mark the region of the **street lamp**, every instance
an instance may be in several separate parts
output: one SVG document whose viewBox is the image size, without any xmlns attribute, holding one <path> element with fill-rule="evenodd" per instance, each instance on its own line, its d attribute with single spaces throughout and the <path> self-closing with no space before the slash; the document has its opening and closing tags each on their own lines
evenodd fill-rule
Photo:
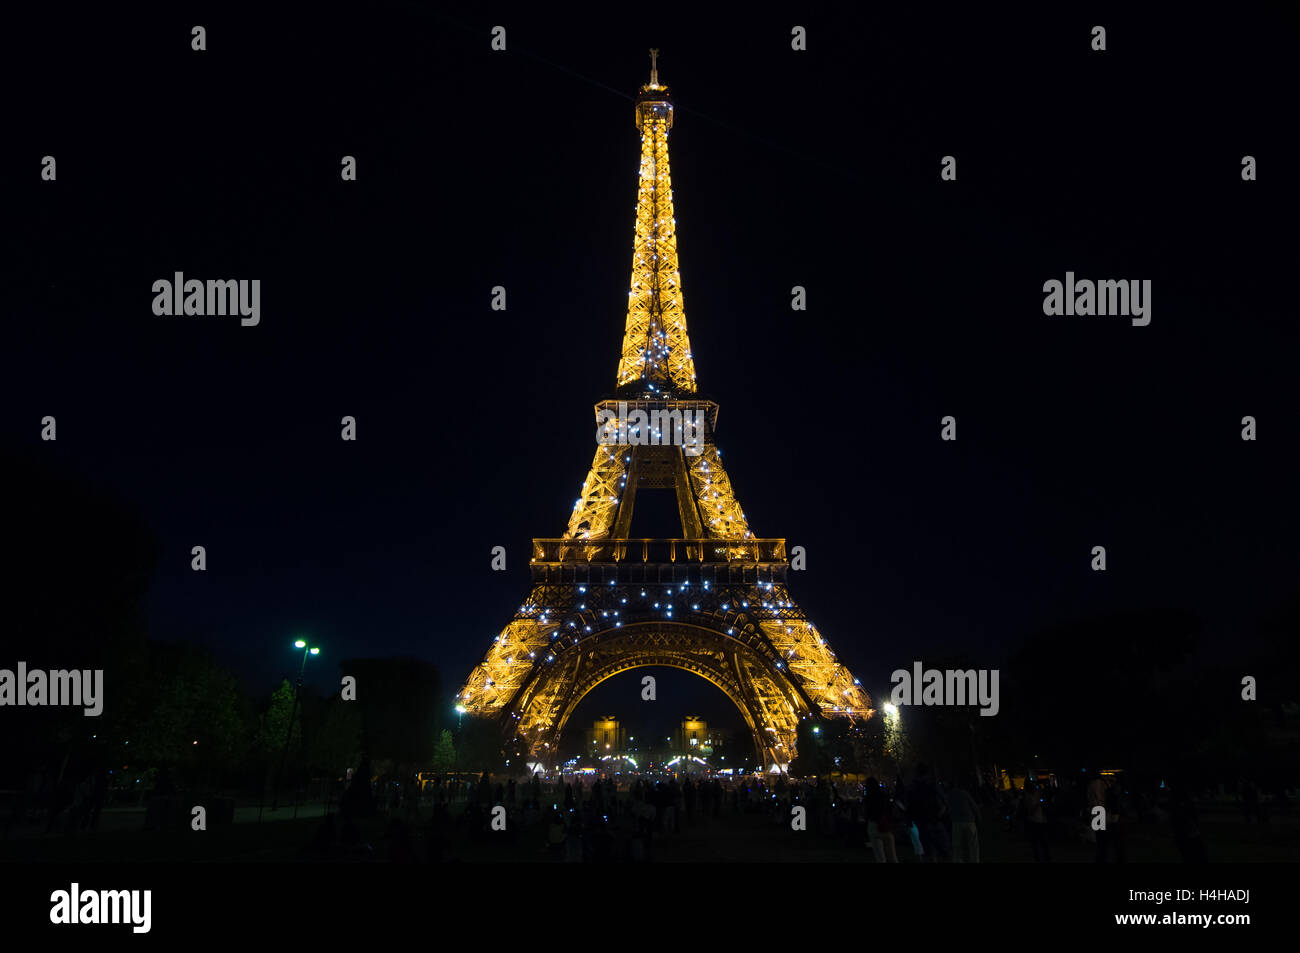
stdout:
<svg viewBox="0 0 1300 953">
<path fill-rule="evenodd" d="M 463 705 L 458 703 L 454 708 L 458 716 L 458 724 L 456 742 L 454 746 L 454 771 L 459 775 L 459 752 L 462 745 L 462 726 L 463 716 L 467 710 Z"/>
<path fill-rule="evenodd" d="M 320 654 L 320 648 L 315 646 L 309 647 L 306 641 L 299 639 L 294 642 L 294 647 L 303 650 L 303 656 L 296 684 L 293 704 L 280 764 L 276 777 L 276 781 L 273 792 L 272 812 L 278 808 L 278 791 L 286 760 L 292 733 L 292 729 L 299 704 L 301 687 L 305 671 L 306 662 L 309 655 L 314 656 Z"/>
</svg>

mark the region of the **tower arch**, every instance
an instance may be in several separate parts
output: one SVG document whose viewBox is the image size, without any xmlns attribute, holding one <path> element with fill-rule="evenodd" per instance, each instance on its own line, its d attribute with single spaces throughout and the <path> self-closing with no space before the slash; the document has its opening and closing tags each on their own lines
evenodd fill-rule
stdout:
<svg viewBox="0 0 1300 953">
<path fill-rule="evenodd" d="M 617 675 L 640 668 L 660 666 L 689 672 L 713 684 L 737 707 L 750 733 L 756 753 L 765 765 L 788 763 L 794 753 L 798 721 L 812 712 L 810 703 L 775 666 L 775 653 L 752 625 L 741 639 L 709 626 L 648 620 L 608 630 L 582 642 L 568 666 L 547 668 L 522 688 L 515 708 L 518 734 L 535 757 L 556 750 L 565 726 L 583 698 L 599 685 Z"/>
</svg>

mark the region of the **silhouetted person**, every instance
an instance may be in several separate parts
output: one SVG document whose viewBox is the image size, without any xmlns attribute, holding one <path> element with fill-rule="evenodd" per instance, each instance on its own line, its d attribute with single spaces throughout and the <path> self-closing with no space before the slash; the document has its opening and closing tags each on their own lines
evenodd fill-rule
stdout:
<svg viewBox="0 0 1300 953">
<path fill-rule="evenodd" d="M 950 816 L 952 825 L 953 855 L 954 862 L 979 863 L 979 805 L 964 785 L 959 782 L 954 784 L 948 800 Z"/>
<path fill-rule="evenodd" d="M 874 777 L 867 778 L 864 802 L 864 812 L 867 818 L 870 843 L 877 863 L 898 863 L 894 837 L 893 812 L 892 798 Z"/>
<path fill-rule="evenodd" d="M 1026 779 L 1021 804 L 1021 812 L 1025 821 L 1026 833 L 1031 844 L 1035 862 L 1051 862 L 1048 838 L 1048 827 L 1045 806 L 1045 799 L 1036 782 Z"/>
<path fill-rule="evenodd" d="M 340 802 L 340 809 L 345 819 L 373 817 L 377 811 L 371 787 L 371 774 L 372 770 L 370 758 L 366 756 L 362 760 Z"/>
<path fill-rule="evenodd" d="M 948 859 L 949 852 L 946 826 L 943 821 L 945 809 L 938 786 L 927 764 L 922 763 L 917 765 L 916 774 L 909 791 L 907 801 L 912 821 L 917 827 L 925 862 L 937 862 Z"/>
</svg>

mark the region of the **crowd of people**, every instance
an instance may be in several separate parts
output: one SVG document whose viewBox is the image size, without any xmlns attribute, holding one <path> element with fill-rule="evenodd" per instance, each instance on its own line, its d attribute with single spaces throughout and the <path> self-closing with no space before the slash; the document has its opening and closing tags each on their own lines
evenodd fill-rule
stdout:
<svg viewBox="0 0 1300 953">
<path fill-rule="evenodd" d="M 567 861 L 651 861 L 657 848 L 696 824 L 725 815 L 763 815 L 772 827 L 790 826 L 797 807 L 803 808 L 803 827 L 857 846 L 870 845 L 878 862 L 898 862 L 894 831 L 911 831 L 908 843 L 918 858 L 978 862 L 981 804 L 973 793 L 960 785 L 942 786 L 922 764 L 910 786 L 898 779 L 892 787 L 870 778 L 865 783 L 844 785 L 822 778 L 798 781 L 787 776 L 724 778 L 669 777 L 657 780 L 639 776 L 610 778 L 566 774 L 544 780 L 539 774 L 520 784 L 514 778 L 494 782 L 484 773 L 475 784 L 454 778 L 379 782 L 390 820 L 389 841 L 399 844 L 398 856 L 406 856 L 422 803 L 431 804 L 432 815 L 424 842 L 426 854 L 440 857 L 451 842 L 455 827 L 467 832 L 471 844 L 515 844 L 520 834 L 541 823 L 545 830 L 545 850 Z M 450 808 L 463 801 L 459 813 Z"/>
<path fill-rule="evenodd" d="M 77 833 L 97 829 L 101 814 L 111 794 L 111 780 L 105 770 L 71 770 L 64 766 L 44 764 L 34 767 L 25 777 L 23 787 L 14 793 L 11 812 L 5 826 L 6 833 L 17 827 L 39 827 L 46 833 Z"/>
<path fill-rule="evenodd" d="M 1127 861 L 1126 833 L 1136 824 L 1152 821 L 1168 824 L 1183 861 L 1206 862 L 1207 854 L 1191 792 L 1186 785 L 1160 783 L 1155 793 L 1141 790 L 1116 773 L 1084 772 L 1079 780 L 1040 780 L 1030 774 L 1021 786 L 997 787 L 989 777 L 972 786 L 957 780 L 946 786 L 936 779 L 927 765 L 919 764 L 909 786 L 899 777 L 892 786 L 868 778 L 864 800 L 870 840 L 877 862 L 897 862 L 896 832 L 905 832 L 915 857 L 924 862 L 979 862 L 981 823 L 996 812 L 1008 835 L 1021 835 L 1036 863 L 1052 861 L 1052 842 L 1083 841 L 1095 845 L 1094 860 L 1099 863 Z M 1258 792 L 1250 782 L 1244 782 L 1240 800 L 1249 819 L 1258 801 Z"/>
<path fill-rule="evenodd" d="M 917 764 L 908 782 L 901 777 L 844 784 L 822 778 L 800 780 L 781 775 L 731 778 L 562 775 L 550 778 L 463 781 L 442 778 L 384 782 L 389 817 L 413 828 L 422 804 L 432 804 L 433 817 L 427 842 L 440 857 L 458 827 L 474 843 L 516 843 L 520 834 L 539 825 L 545 830 L 544 850 L 567 861 L 648 861 L 684 829 L 732 814 L 763 815 L 772 827 L 790 826 L 795 807 L 801 807 L 804 827 L 853 846 L 868 847 L 877 863 L 897 863 L 901 855 L 920 862 L 979 863 L 989 824 L 1000 824 L 1023 849 L 1023 859 L 1050 863 L 1053 844 L 1088 842 L 1097 862 L 1127 861 L 1127 832 L 1136 824 L 1154 821 L 1168 825 L 1183 860 L 1201 863 L 1208 858 L 1190 791 L 1184 786 L 1161 784 L 1154 793 L 1136 789 L 1120 776 L 1091 771 L 1074 780 L 1025 778 L 1022 786 L 997 785 L 993 776 L 941 781 L 929 765 Z M 1262 820 L 1265 815 L 1257 790 L 1247 781 L 1238 796 L 1246 819 Z"/>
<path fill-rule="evenodd" d="M 1072 778 L 1029 776 L 1011 786 L 990 774 L 942 781 L 928 764 L 916 764 L 909 780 L 868 778 L 860 783 L 770 776 L 643 775 L 537 774 L 525 779 L 453 776 L 374 777 L 367 761 L 352 773 L 335 815 L 331 810 L 305 852 L 325 856 L 341 852 L 374 856 L 358 822 L 381 814 L 386 819 L 385 849 L 393 860 L 441 859 L 456 842 L 515 846 L 526 831 L 545 832 L 527 841 L 565 861 L 650 861 L 685 830 L 731 815 L 761 815 L 769 826 L 811 830 L 857 848 L 867 847 L 877 863 L 899 863 L 900 855 L 921 862 L 978 863 L 992 823 L 1003 828 L 999 858 L 1052 862 L 1054 846 L 1087 842 L 1096 862 L 1126 862 L 1129 857 L 1129 834 L 1135 827 L 1153 822 L 1167 827 L 1184 862 L 1205 862 L 1208 856 L 1193 792 L 1186 784 L 1162 782 L 1145 788 L 1111 772 L 1083 772 Z M 113 790 L 103 772 L 55 772 L 33 769 L 23 790 L 14 792 L 6 833 L 20 828 L 60 834 L 94 830 Z M 1245 822 L 1267 824 L 1271 811 L 1287 812 L 1286 792 L 1266 802 L 1256 784 L 1246 779 L 1235 793 Z M 166 771 L 160 773 L 149 794 L 155 798 L 173 790 Z M 1006 841 L 1021 844 L 1022 854 L 1005 857 Z"/>
</svg>

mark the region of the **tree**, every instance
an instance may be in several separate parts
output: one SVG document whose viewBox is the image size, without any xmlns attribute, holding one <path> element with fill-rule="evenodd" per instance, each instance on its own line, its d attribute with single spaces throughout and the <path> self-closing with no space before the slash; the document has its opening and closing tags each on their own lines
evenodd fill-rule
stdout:
<svg viewBox="0 0 1300 953">
<path fill-rule="evenodd" d="M 140 765 L 166 767 L 177 772 L 181 781 L 210 785 L 218 783 L 223 776 L 239 764 L 247 745 L 247 718 L 245 706 L 234 676 L 217 664 L 205 650 L 193 646 L 149 643 L 143 662 L 136 667 L 129 695 L 123 700 L 121 714 L 114 729 L 122 743 L 119 754 Z"/>
<path fill-rule="evenodd" d="M 444 728 L 440 734 L 438 743 L 433 753 L 432 765 L 435 772 L 444 773 L 454 770 L 456 761 L 456 751 L 451 732 Z"/>
<path fill-rule="evenodd" d="M 294 709 L 295 687 L 285 678 L 272 694 L 268 707 L 262 716 L 259 729 L 255 737 L 254 748 L 265 768 L 265 786 L 270 789 L 282 758 L 285 757 L 286 734 L 290 731 L 290 718 Z M 288 744 L 289 755 L 298 750 L 301 739 L 301 721 L 295 718 Z"/>
<path fill-rule="evenodd" d="M 126 701 L 137 683 L 130 675 L 146 650 L 146 631 L 141 608 L 157 558 L 157 540 L 138 509 L 88 481 L 40 444 L 33 452 L 0 450 L 0 466 L 9 498 L 23 503 L 6 511 L 4 541 L 8 556 L 3 580 L 5 665 L 12 668 L 17 657 L 26 661 L 29 670 L 104 670 L 102 716 L 88 719 L 78 707 L 49 705 L 7 708 L 0 718 L 0 788 L 20 787 L 30 766 L 46 762 L 57 770 L 96 734 L 105 766 L 119 760 L 104 747 L 107 739 L 123 738 L 120 729 Z M 21 637 L 25 646 L 20 654 L 8 648 L 8 639 Z"/>
<path fill-rule="evenodd" d="M 260 720 L 260 726 L 254 741 L 255 751 L 264 758 L 279 756 L 285 744 L 286 734 L 289 730 L 289 720 L 294 708 L 295 688 L 286 677 L 272 693 L 266 710 Z M 295 718 L 293 729 L 289 741 L 290 750 L 296 748 L 301 740 L 301 723 Z"/>
</svg>

